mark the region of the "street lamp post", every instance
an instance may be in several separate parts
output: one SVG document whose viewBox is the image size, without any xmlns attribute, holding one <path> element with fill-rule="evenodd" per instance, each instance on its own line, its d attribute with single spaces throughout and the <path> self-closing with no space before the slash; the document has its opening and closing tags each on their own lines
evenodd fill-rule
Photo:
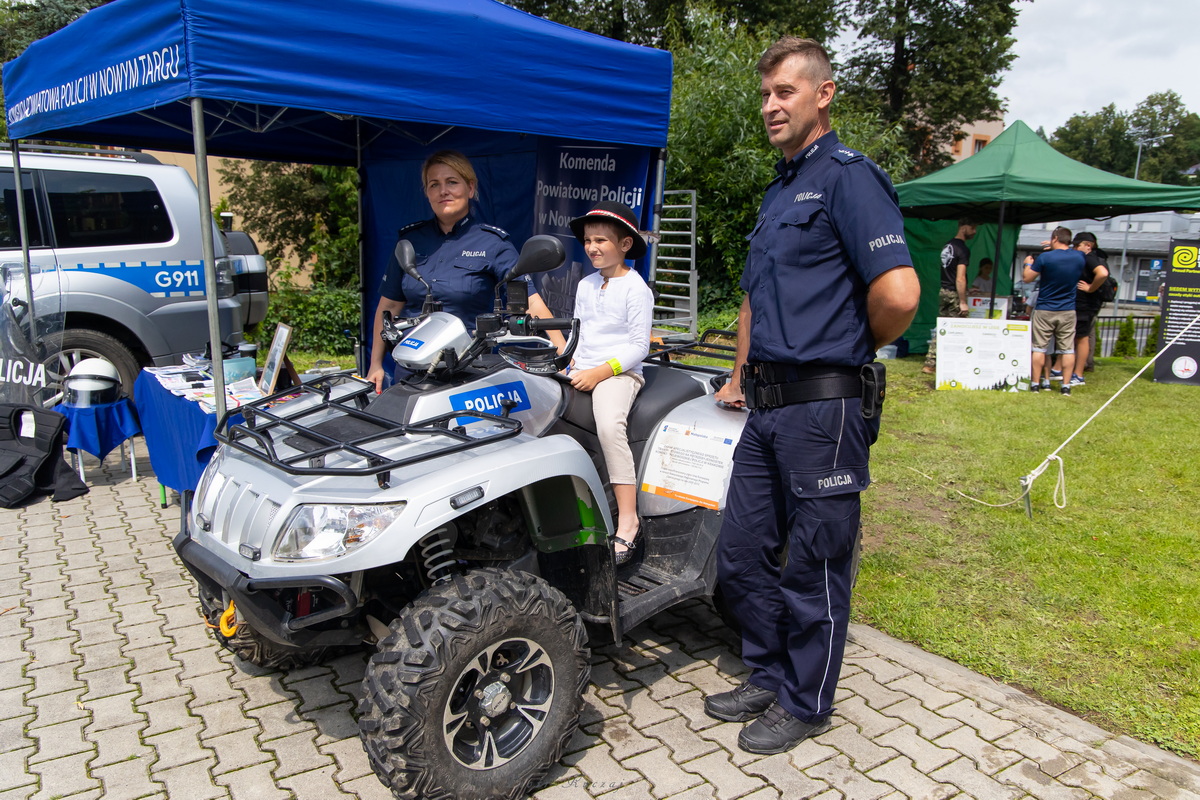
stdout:
<svg viewBox="0 0 1200 800">
<path fill-rule="evenodd" d="M 1127 268 L 1127 251 L 1129 232 L 1131 225 L 1131 212 L 1127 217 L 1121 261 L 1121 273 L 1117 295 L 1114 299 L 1114 312 L 1119 314 L 1119 297 L 1120 291 L 1124 284 L 1128 273 Z M 1142 138 L 1137 140 L 1137 154 L 1135 165 L 1134 180 L 1138 179 L 1142 149 L 1144 145 L 1152 145 L 1173 137 L 1170 132 L 1159 136 Z"/>
</svg>

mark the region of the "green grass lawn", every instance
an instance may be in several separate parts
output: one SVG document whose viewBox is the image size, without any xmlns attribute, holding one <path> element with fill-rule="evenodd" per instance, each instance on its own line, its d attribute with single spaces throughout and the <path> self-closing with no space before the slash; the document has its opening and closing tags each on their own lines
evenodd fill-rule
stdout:
<svg viewBox="0 0 1200 800">
<path fill-rule="evenodd" d="M 955 490 L 996 505 L 1019 497 L 1019 478 L 1031 472 L 1132 377 L 1147 359 L 1103 359 L 1070 398 L 1053 393 L 936 392 L 917 358 L 889 362 L 889 389 L 881 435 L 872 456 L 873 487 L 864 495 L 864 560 L 855 595 L 855 619 L 1083 715 L 1095 723 L 1195 758 L 1200 754 L 1200 448 L 1195 423 L 1200 394 L 1192 387 L 1153 383 L 1144 374 L 1060 453 L 1065 465 L 1067 505 L 1056 509 L 1053 496 L 1058 466 L 1046 470 L 1032 488 L 1033 520 L 1026 516 L 1022 502 L 998 509 L 964 499 Z"/>
<path fill-rule="evenodd" d="M 1071 710 L 1100 725 L 1193 757 L 1200 756 L 1200 442 L 1194 432 L 1200 393 L 1193 387 L 1154 383 L 1143 375 L 1060 453 L 1065 465 L 1067 506 L 1059 510 L 1052 499 L 1058 467 L 1047 469 L 1032 487 L 1033 520 L 1026 517 L 1023 502 L 996 509 L 965 500 L 954 489 L 996 505 L 1019 497 L 1019 478 L 1031 472 L 1133 376 L 1146 360 L 1104 359 L 1070 398 L 1053 393 L 936 392 L 918 357 L 888 362 L 889 389 L 880 439 L 872 453 L 873 486 L 864 496 L 864 560 L 855 595 L 855 619 Z M 352 369 L 352 356 L 294 353 L 291 358 L 301 372 L 323 358 Z"/>
</svg>

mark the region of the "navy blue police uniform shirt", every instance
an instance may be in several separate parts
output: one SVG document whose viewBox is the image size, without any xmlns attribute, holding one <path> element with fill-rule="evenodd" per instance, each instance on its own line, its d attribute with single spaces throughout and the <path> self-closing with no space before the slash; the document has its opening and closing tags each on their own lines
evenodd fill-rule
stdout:
<svg viewBox="0 0 1200 800">
<path fill-rule="evenodd" d="M 435 299 L 442 301 L 444 310 L 456 316 L 473 330 L 477 316 L 493 311 L 495 288 L 517 261 L 517 252 L 508 239 L 508 234 L 500 228 L 477 222 L 469 215 L 457 223 L 449 234 L 443 234 L 435 218 L 400 228 L 398 239 L 408 239 L 415 250 L 417 270 L 432 287 Z M 401 270 L 394 253 L 390 257 L 380 288 L 383 297 L 404 302 L 406 314 L 417 315 L 425 301 L 425 287 Z"/>
<path fill-rule="evenodd" d="M 755 228 L 748 238 L 750 249 L 740 286 L 749 296 L 751 315 L 750 362 L 860 366 L 873 360 L 876 348 L 867 320 L 867 288 L 873 280 L 894 267 L 913 264 L 905 240 L 896 193 L 887 175 L 865 156 L 842 145 L 831 131 L 790 161 L 778 163 L 779 176 L 768 186 Z"/>
</svg>

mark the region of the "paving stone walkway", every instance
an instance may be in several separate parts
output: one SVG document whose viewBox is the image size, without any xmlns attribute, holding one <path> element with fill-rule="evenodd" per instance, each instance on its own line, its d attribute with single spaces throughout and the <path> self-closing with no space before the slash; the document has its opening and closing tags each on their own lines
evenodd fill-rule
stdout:
<svg viewBox="0 0 1200 800">
<path fill-rule="evenodd" d="M 154 478 L 132 479 L 114 455 L 106 465 L 87 460 L 90 495 L 57 505 L 45 499 L 19 510 L 0 510 L 0 800 L 20 798 L 147 798 L 268 800 L 272 798 L 389 798 L 367 764 L 353 716 L 366 655 L 346 655 L 325 665 L 286 673 L 263 671 L 239 661 L 217 645 L 202 624 L 192 586 L 169 544 L 178 527 L 178 505 L 160 510 Z M 537 800 L 670 798 L 674 800 L 844 798 L 1078 799 L 1200 798 L 1200 765 L 1103 730 L 970 671 L 862 626 L 854 626 L 841 681 L 834 729 L 786 754 L 764 757 L 745 754 L 735 746 L 739 725 L 715 722 L 701 711 L 704 693 L 729 689 L 745 674 L 730 635 L 705 603 L 693 602 L 635 629 L 623 644 L 594 649 L 593 677 L 580 730 Z M 152 474 L 144 456 L 137 472 Z"/>
</svg>

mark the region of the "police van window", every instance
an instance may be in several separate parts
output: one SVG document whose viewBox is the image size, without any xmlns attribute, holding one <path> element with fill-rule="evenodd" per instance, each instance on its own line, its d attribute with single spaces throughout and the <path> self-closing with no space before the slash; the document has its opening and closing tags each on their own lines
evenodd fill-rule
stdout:
<svg viewBox="0 0 1200 800">
<path fill-rule="evenodd" d="M 115 246 L 165 242 L 173 238 L 173 229 L 163 201 L 151 179 L 139 176 L 45 170 L 42 174 L 48 198 L 56 246 L 60 248 L 73 247 Z"/>
<path fill-rule="evenodd" d="M 0 170 L 0 191 L 3 195 L 3 203 L 0 207 L 0 248 L 15 249 L 20 247 L 19 221 L 17 207 L 15 183 L 13 169 Z M 30 247 L 41 247 L 45 246 L 38 220 L 31 174 L 23 171 L 24 198 L 28 222 Z"/>
</svg>

